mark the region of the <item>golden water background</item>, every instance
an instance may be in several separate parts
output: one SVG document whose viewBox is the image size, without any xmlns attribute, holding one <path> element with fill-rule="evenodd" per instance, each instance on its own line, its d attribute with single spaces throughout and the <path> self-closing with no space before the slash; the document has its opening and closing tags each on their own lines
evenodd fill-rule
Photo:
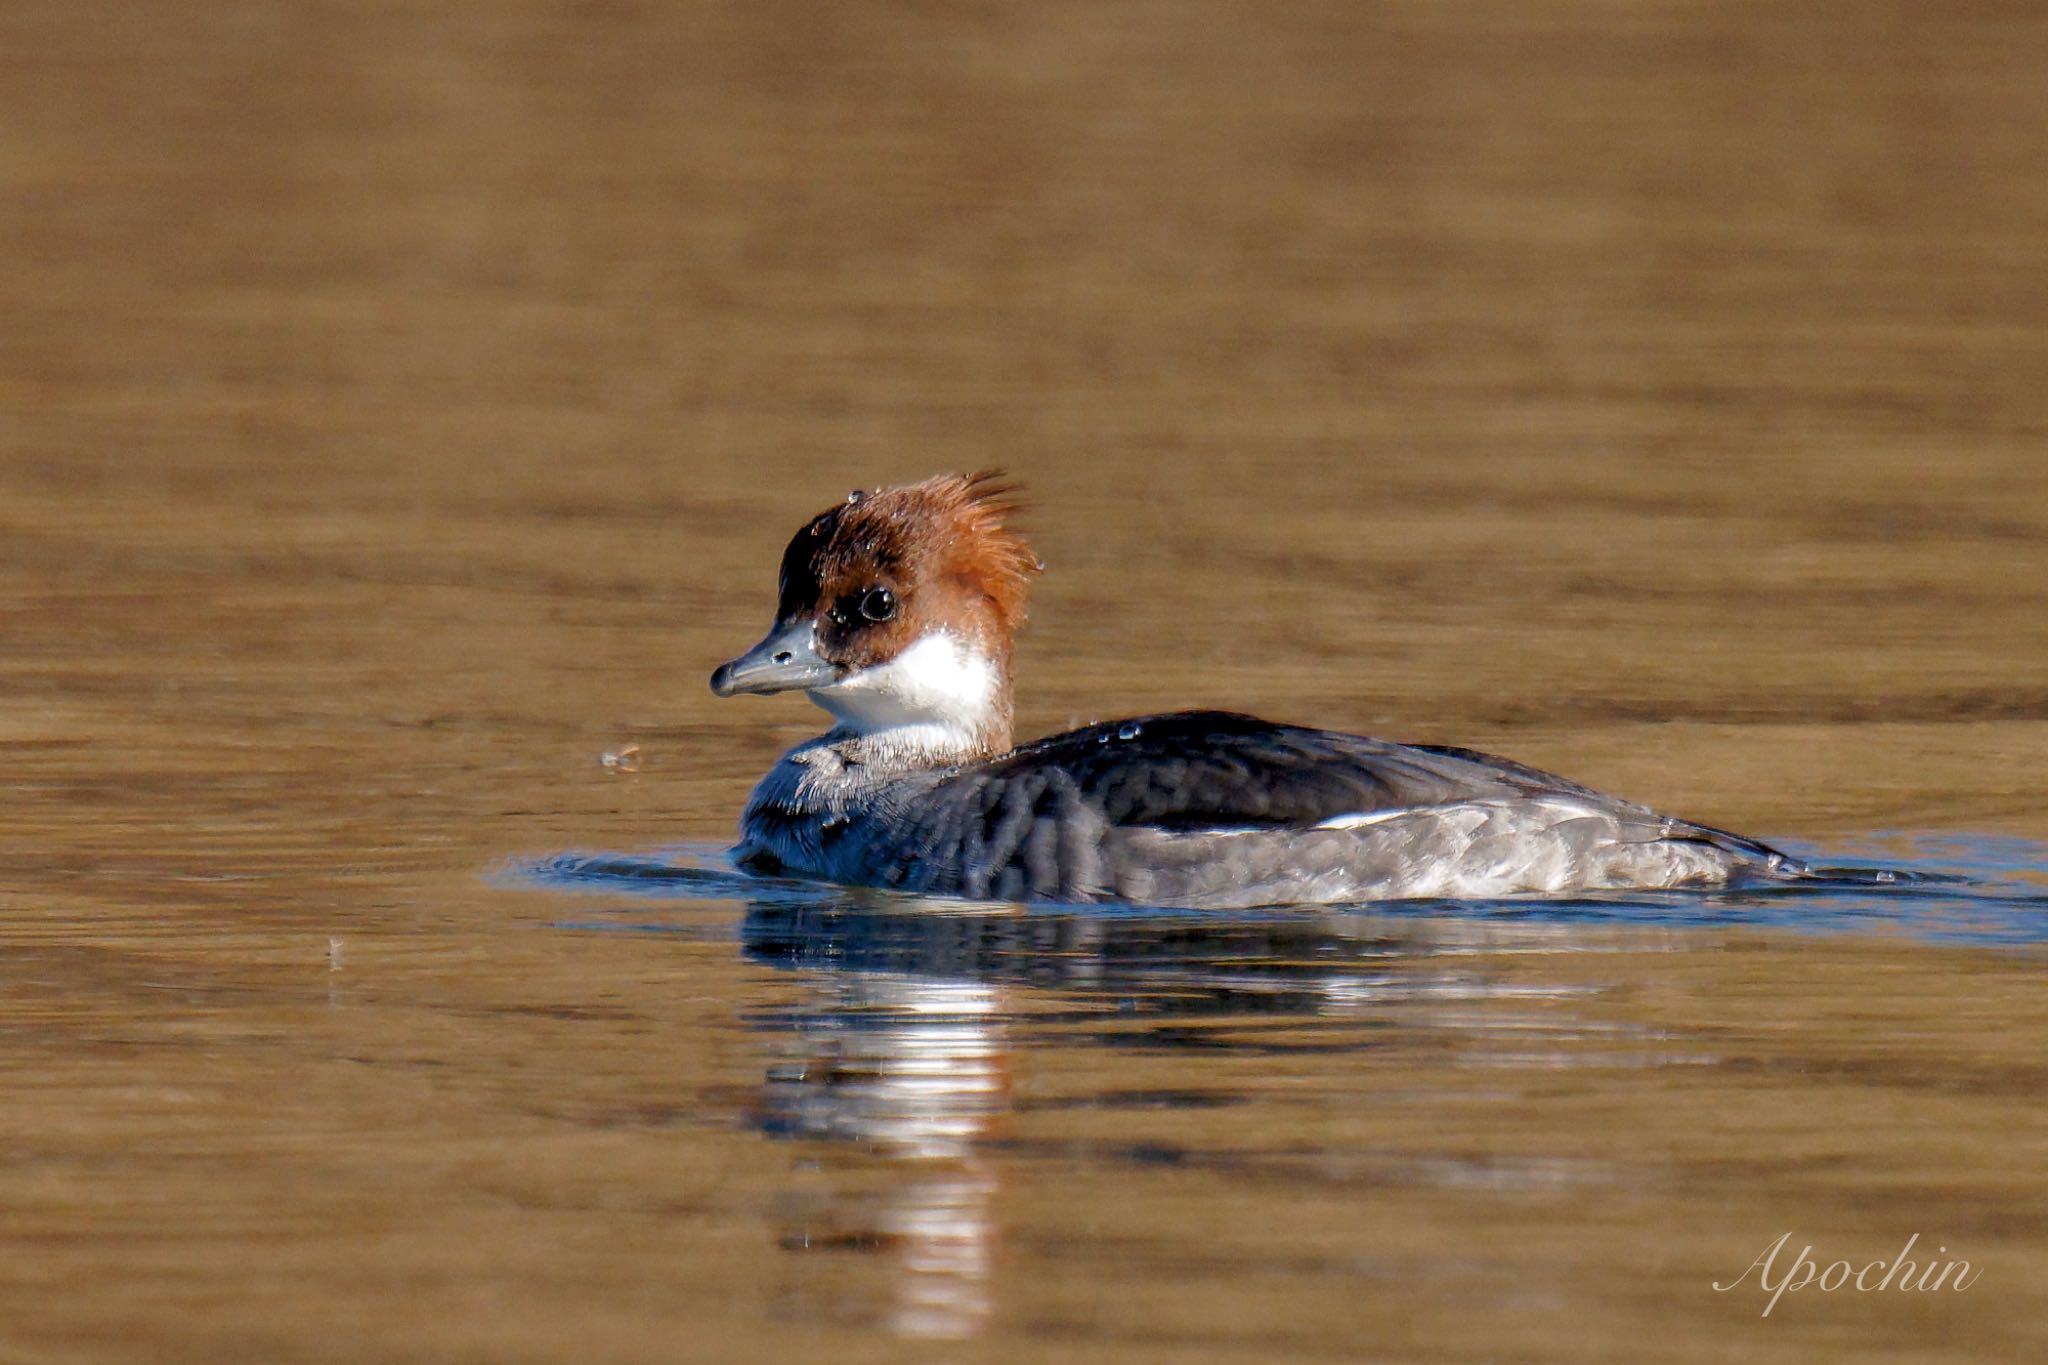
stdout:
<svg viewBox="0 0 2048 1365">
<path fill-rule="evenodd" d="M 706 675 L 765 626 L 782 539 L 847 488 L 995 463 L 1027 481 L 1046 575 L 1019 657 L 1022 731 L 1183 704 L 1488 748 L 1758 836 L 1912 854 L 1919 835 L 2009 836 L 2025 865 L 2048 827 L 2048 21 L 2024 3 L 739 4 L 11 2 L 0 10 L 0 762 L 0 1360 L 377 1360 L 2026 1360 L 2048 1336 L 2048 1024 L 2038 950 L 1956 946 L 1919 933 L 1660 923 L 1363 916 L 1289 929 L 960 921 L 844 907 L 895 948 L 776 908 L 540 884 L 504 873 L 514 860 L 725 839 L 750 782 L 817 718 L 801 701 L 715 702 Z M 1716 1294 L 1783 1231 L 1824 1260 L 1888 1257 L 1912 1233 L 1982 1267 L 1961 1294 Z"/>
</svg>

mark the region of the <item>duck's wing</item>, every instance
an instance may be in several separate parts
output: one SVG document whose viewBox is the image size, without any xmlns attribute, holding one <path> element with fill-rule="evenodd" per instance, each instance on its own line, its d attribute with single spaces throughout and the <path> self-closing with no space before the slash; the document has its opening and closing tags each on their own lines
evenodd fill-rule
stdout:
<svg viewBox="0 0 2048 1365">
<path fill-rule="evenodd" d="M 1162 904 L 1220 906 L 1392 896 L 1501 894 L 1507 891 L 1721 883 L 1738 867 L 1778 868 L 1785 859 L 1753 841 L 1669 817 L 1519 763 L 1459 748 L 1411 745 L 1277 724 L 1226 712 L 1187 712 L 1104 723 L 1039 741 L 990 762 L 955 771 L 891 804 L 868 832 L 872 863 L 857 880 L 972 898 L 1087 900 L 1110 898 Z"/>
<path fill-rule="evenodd" d="M 1056 787 L 1072 794 L 1113 827 L 1145 827 L 1179 831 L 1210 829 L 1309 828 L 1334 820 L 1398 808 L 1484 798 L 1561 793 L 1616 806 L 1627 805 L 1541 770 L 1465 749 L 1401 744 L 1357 735 L 1281 725 L 1230 712 L 1204 711 L 1149 716 L 1091 726 L 1027 745 L 977 771 L 978 778 L 996 788 L 1018 792 Z"/>
</svg>

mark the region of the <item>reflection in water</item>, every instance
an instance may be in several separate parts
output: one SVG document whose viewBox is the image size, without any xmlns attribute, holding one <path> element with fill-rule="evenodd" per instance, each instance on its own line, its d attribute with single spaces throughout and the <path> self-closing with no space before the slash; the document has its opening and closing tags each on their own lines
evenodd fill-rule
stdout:
<svg viewBox="0 0 2048 1365">
<path fill-rule="evenodd" d="M 1126 1049 L 1262 1056 L 1362 1050 L 1399 1035 L 1443 1066 L 1514 1070 L 1712 1064 L 1713 1047 L 1586 1011 L 1574 1002 L 1598 988 L 1522 979 L 1502 966 L 1517 954 L 1679 948 L 1695 929 L 1758 926 L 1840 932 L 1896 931 L 1928 939 L 2037 944 L 2048 938 L 2048 904 L 2037 846 L 1953 838 L 1873 844 L 1873 862 L 1911 861 L 1936 878 L 1888 887 L 1849 883 L 1718 894 L 1654 893 L 1558 900 L 1411 903 L 1222 914 L 1126 906 L 1032 907 L 969 904 L 736 875 L 715 849 L 676 850 L 662 859 L 564 856 L 523 870 L 523 878 L 568 890 L 746 907 L 739 933 L 748 958 L 793 973 L 805 992 L 797 1005 L 750 1016 L 751 1025 L 777 1038 L 756 1113 L 763 1132 L 805 1144 L 777 1212 L 778 1236 L 800 1278 L 785 1308 L 805 1321 L 847 1316 L 849 1297 L 900 1337 L 959 1340 L 980 1334 L 992 1320 L 1001 1169 L 1039 1149 L 999 1131 L 1013 1107 L 1011 1054 L 1049 1038 Z M 1540 1155 L 1176 1148 L 1154 1142 L 1085 1150 L 1093 1159 L 1204 1164 L 1259 1179 L 1530 1192 L 1617 1187 L 1633 1178 L 1617 1164 Z M 587 917 L 580 928 L 700 934 L 700 922 L 656 922 L 642 908 Z M 839 1275 L 850 1266 L 886 1265 L 886 1289 L 849 1295 Z M 1231 1103 L 1229 1093 L 1146 1094 L 1147 1103 Z M 1086 1140 L 1045 1149 L 1067 1159 L 1083 1153 Z"/>
<path fill-rule="evenodd" d="M 854 1311 L 905 1338 L 962 1339 L 982 1333 L 992 1317 L 1000 1167 L 988 1153 L 992 1141 L 1013 1157 L 1030 1152 L 998 1132 L 1012 1105 L 1012 1050 L 1026 1024 L 1125 1049 L 1344 1051 L 1361 1043 L 1311 1028 L 1318 1017 L 1364 1019 L 1395 1006 L 1419 1022 L 1478 1035 L 1504 1027 L 1522 1049 L 1542 1044 L 1527 1033 L 1598 1032 L 1597 1025 L 1474 1010 L 1540 993 L 1481 975 L 1465 956 L 1476 946 L 1554 943 L 1570 931 L 1556 926 L 1389 920 L 1348 913 L 1185 914 L 1118 907 L 1037 910 L 944 903 L 800 884 L 738 883 L 713 862 L 671 864 L 659 880 L 628 859 L 581 864 L 597 884 L 648 881 L 695 899 L 752 890 L 740 929 L 749 958 L 794 973 L 805 989 L 797 1005 L 750 1016 L 753 1026 L 780 1037 L 761 1089 L 757 1120 L 767 1134 L 857 1151 L 853 1163 L 805 1155 L 776 1211 L 778 1243 L 798 1259 L 782 1311 L 807 1321 L 846 1315 L 849 1295 L 836 1278 L 850 1254 L 880 1259 L 888 1268 L 880 1304 Z M 1439 1184 L 1556 1182 L 1550 1170 L 1449 1161 L 1391 1164 L 1382 1177 Z M 1299 1179 L 1299 1153 L 1282 1156 L 1273 1173 Z M 1539 992 L 1553 1001 L 1572 992 L 1552 985 Z M 553 880 L 573 877 L 556 863 Z"/>
<path fill-rule="evenodd" d="M 783 900 L 751 902 L 742 929 L 745 949 L 757 961 L 835 974 L 865 973 L 1055 988 L 1070 1005 L 1097 1002 L 1112 1012 L 1036 1013 L 1037 1020 L 1073 1025 L 1105 1020 L 1104 1040 L 1137 1040 L 1123 1021 L 1316 1015 L 1340 1006 L 1468 999 L 1475 990 L 1494 997 L 1509 989 L 1442 964 L 1465 949 L 1519 944 L 1565 946 L 1555 926 L 1387 919 L 1347 912 L 1199 913 L 1046 909 L 882 901 L 826 891 L 807 902 Z"/>
<path fill-rule="evenodd" d="M 883 1155 L 906 1159 L 961 1159 L 1003 1103 L 1008 1088 L 1000 1063 L 1001 1043 L 996 991 L 978 983 L 877 975 L 821 979 L 818 1004 L 783 1021 L 801 1043 L 791 1064 L 770 1071 L 767 1128 L 777 1134 L 861 1142 Z"/>
<path fill-rule="evenodd" d="M 1008 1103 L 1008 1067 L 998 991 L 977 982 L 879 973 L 813 977 L 811 1001 L 770 1021 L 790 1035 L 762 1090 L 762 1125 L 780 1136 L 857 1144 L 873 1156 L 912 1167 L 910 1177 L 877 1201 L 852 1190 L 794 1207 L 781 1244 L 795 1252 L 883 1249 L 896 1263 L 889 1323 L 900 1336 L 951 1339 L 973 1336 L 989 1318 L 993 1175 L 974 1150 Z"/>
<path fill-rule="evenodd" d="M 1388 990 L 1389 975 L 1359 965 L 1397 950 L 1381 937 L 1347 937 L 1329 927 L 1343 917 L 1198 926 L 1154 918 L 885 904 L 831 893 L 752 901 L 741 930 L 750 957 L 802 973 L 810 992 L 801 1006 L 756 1020 L 788 1038 L 763 1087 L 762 1126 L 776 1135 L 850 1144 L 913 1173 L 878 1199 L 858 1184 L 791 1206 L 782 1244 L 793 1251 L 879 1250 L 894 1258 L 887 1322 L 902 1337 L 958 1339 L 976 1334 L 990 1317 L 996 1168 L 976 1155 L 1010 1105 L 1010 989 L 1052 985 L 1077 998 L 1110 991 L 1120 998 L 1115 1018 L 1311 1014 Z"/>
</svg>

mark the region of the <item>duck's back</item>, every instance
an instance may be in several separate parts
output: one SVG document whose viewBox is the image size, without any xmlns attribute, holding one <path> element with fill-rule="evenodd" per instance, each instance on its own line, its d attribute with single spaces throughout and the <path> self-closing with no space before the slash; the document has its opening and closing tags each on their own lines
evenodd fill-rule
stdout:
<svg viewBox="0 0 2048 1365">
<path fill-rule="evenodd" d="M 992 761 L 951 772 L 904 799 L 879 804 L 859 838 L 864 856 L 856 879 L 975 898 L 1127 901 L 1212 907 L 1411 896 L 1461 896 L 1723 883 L 1747 870 L 1774 871 L 1787 861 L 1761 844 L 1671 818 L 1518 763 L 1458 748 L 1404 744 L 1208 711 L 1144 717 L 1088 727 L 1018 748 Z"/>
</svg>

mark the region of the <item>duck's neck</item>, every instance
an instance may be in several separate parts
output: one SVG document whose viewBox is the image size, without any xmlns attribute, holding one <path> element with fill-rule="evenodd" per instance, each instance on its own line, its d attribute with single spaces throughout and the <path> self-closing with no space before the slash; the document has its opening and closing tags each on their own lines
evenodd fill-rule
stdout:
<svg viewBox="0 0 2048 1365">
<path fill-rule="evenodd" d="M 1010 664 L 1007 649 L 996 651 L 942 630 L 923 636 L 887 662 L 857 672 L 827 688 L 810 691 L 810 698 L 840 721 L 826 739 L 848 757 L 868 766 L 912 769 L 962 765 L 996 756 L 1011 748 L 1012 712 Z"/>
</svg>

